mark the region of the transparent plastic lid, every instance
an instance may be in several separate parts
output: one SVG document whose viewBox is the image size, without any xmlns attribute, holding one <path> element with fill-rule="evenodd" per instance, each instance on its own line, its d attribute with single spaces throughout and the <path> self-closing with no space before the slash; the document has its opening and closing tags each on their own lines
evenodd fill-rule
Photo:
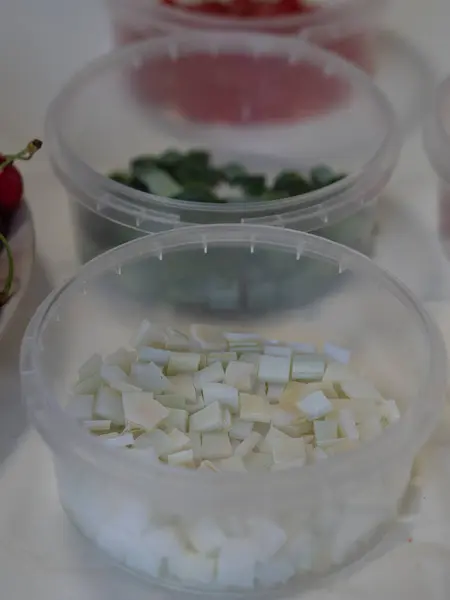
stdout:
<svg viewBox="0 0 450 600">
<path fill-rule="evenodd" d="M 278 220 L 280 224 L 311 230 L 344 217 L 377 197 L 389 178 L 398 156 L 400 139 L 391 105 L 365 74 L 336 56 L 299 40 L 240 33 L 197 33 L 156 38 L 117 50 L 93 62 L 69 82 L 50 106 L 47 121 L 47 137 L 52 163 L 58 175 L 77 201 L 115 221 L 146 231 L 155 231 L 154 222 L 168 227 L 183 223 L 233 222 Z M 111 170 L 125 168 L 136 155 L 162 152 L 168 149 L 206 148 L 218 162 L 239 160 L 253 172 L 276 173 L 284 169 L 302 171 L 320 163 L 328 164 L 348 176 L 327 188 L 280 200 L 248 201 L 219 204 L 183 201 L 154 195 L 129 188 L 104 176 Z M 262 123 L 240 123 L 234 127 L 199 124 L 179 116 L 173 106 L 198 110 L 197 98 L 221 98 L 222 108 L 228 110 L 230 101 L 238 111 L 241 100 L 250 112 L 261 109 L 261 97 L 278 111 L 280 98 L 285 101 L 299 74 L 310 77 L 303 87 L 295 84 L 299 102 L 308 102 L 309 112 L 283 122 L 267 120 Z M 223 72 L 215 66 L 243 62 L 254 74 L 254 80 L 225 71 L 232 81 L 229 102 L 222 102 Z M 127 86 L 131 78 L 145 84 L 145 102 L 136 103 Z M 211 76 L 200 78 L 197 66 L 203 62 Z M 321 107 L 317 103 L 321 90 L 331 94 Z M 290 102 L 289 110 L 298 105 Z"/>
<path fill-rule="evenodd" d="M 448 77 L 438 86 L 424 126 L 424 143 L 426 152 L 431 163 L 437 174 L 446 182 L 450 182 L 450 77 Z"/>
<path fill-rule="evenodd" d="M 287 341 L 332 341 L 350 349 L 359 369 L 378 386 L 385 397 L 394 397 L 402 409 L 403 417 L 379 438 L 346 455 L 336 456 L 322 464 L 302 469 L 295 478 L 285 473 L 270 473 L 270 481 L 283 483 L 283 487 L 267 486 L 267 476 L 250 473 L 239 491 L 246 501 L 263 502 L 267 494 L 286 499 L 289 490 L 305 484 L 304 494 L 315 492 L 311 486 L 326 477 L 338 487 L 354 480 L 360 472 L 380 468 L 392 456 L 417 451 L 430 434 L 438 419 L 443 405 L 446 382 L 446 356 L 444 343 L 437 327 L 420 304 L 403 285 L 363 256 L 344 247 L 311 235 L 269 227 L 246 225 L 218 225 L 185 228 L 145 237 L 104 254 L 81 268 L 77 276 L 46 299 L 29 324 L 22 344 L 21 367 L 23 393 L 34 422 L 47 442 L 57 454 L 71 451 L 118 474 L 151 484 L 153 477 L 161 477 L 172 488 L 163 490 L 174 501 L 181 496 L 188 502 L 198 495 L 198 489 L 183 488 L 188 479 L 210 486 L 212 479 L 199 473 L 178 473 L 174 479 L 169 468 L 143 467 L 128 456 L 104 447 L 65 414 L 62 407 L 67 399 L 68 388 L 82 362 L 95 352 L 109 352 L 125 344 L 143 318 L 182 329 L 195 322 L 214 323 L 229 331 L 240 329 L 257 332 L 268 339 L 283 339 Z M 214 480 L 214 493 L 235 494 L 227 487 L 232 481 L 238 486 L 239 475 L 227 474 Z M 280 266 L 288 264 L 290 271 L 280 279 Z M 221 295 L 221 277 L 231 294 Z M 253 295 L 254 305 L 238 293 Z M 238 294 L 233 295 L 233 282 L 237 283 Z"/>
</svg>

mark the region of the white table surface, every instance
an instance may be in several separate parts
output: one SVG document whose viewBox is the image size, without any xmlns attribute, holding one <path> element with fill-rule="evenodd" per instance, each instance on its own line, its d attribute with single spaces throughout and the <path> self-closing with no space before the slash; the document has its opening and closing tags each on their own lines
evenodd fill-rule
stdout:
<svg viewBox="0 0 450 600">
<path fill-rule="evenodd" d="M 58 505 L 49 454 L 34 432 L 28 432 L 21 406 L 17 376 L 17 360 L 21 334 L 29 317 L 50 288 L 72 273 L 75 263 L 67 203 L 63 191 L 50 172 L 45 155 L 41 154 L 25 167 L 26 183 L 37 232 L 38 261 L 30 291 L 15 322 L 0 345 L 0 600 L 123 600 L 144 600 L 164 597 L 161 592 L 152 592 L 137 580 L 112 568 L 104 557 L 81 538 L 66 521 Z M 54 0 L 3 0 L 0 12 L 0 148 L 7 150 L 19 147 L 42 132 L 42 120 L 47 103 L 64 80 L 85 61 L 109 48 L 109 28 L 100 0 L 78 0 L 72 3 Z M 450 414 L 421 458 L 421 511 L 391 550 L 345 582 L 308 596 L 317 600 L 345 599 L 372 600 L 448 600 L 450 590 Z M 446 301 L 450 299 L 450 266 L 441 253 L 435 232 L 436 206 L 434 178 L 421 149 L 420 136 L 416 133 L 408 139 L 398 168 L 388 188 L 382 209 L 385 225 L 382 229 L 378 261 L 401 277 L 430 305 L 450 343 L 450 313 Z M 407 36 L 431 59 L 440 77 L 450 71 L 450 1 L 443 0 L 393 0 L 388 26 Z"/>
</svg>

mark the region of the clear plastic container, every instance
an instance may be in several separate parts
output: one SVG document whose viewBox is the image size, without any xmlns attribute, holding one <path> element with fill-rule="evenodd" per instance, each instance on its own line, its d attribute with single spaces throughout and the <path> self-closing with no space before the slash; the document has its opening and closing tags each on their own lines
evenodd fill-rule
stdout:
<svg viewBox="0 0 450 600">
<path fill-rule="evenodd" d="M 450 253 L 450 77 L 442 82 L 436 92 L 434 100 L 424 125 L 424 146 L 429 160 L 438 178 L 438 229 L 441 240 L 446 251 Z"/>
<path fill-rule="evenodd" d="M 243 31 L 291 36 L 301 36 L 335 53 L 371 74 L 375 68 L 375 55 L 374 42 L 386 4 L 385 0 L 339 0 L 318 6 L 308 14 L 261 18 L 232 18 L 225 16 L 211 16 L 162 5 L 158 0 L 108 0 L 116 42 L 121 45 L 167 33 L 194 30 L 206 30 Z M 298 116 L 297 109 L 306 102 L 304 97 L 312 87 L 311 95 L 317 104 L 317 110 L 322 109 L 324 104 L 331 107 L 341 94 L 338 86 L 330 82 L 316 91 L 316 75 L 303 65 L 296 65 L 295 70 L 297 75 L 288 93 L 277 95 L 276 106 L 277 114 Z M 233 85 L 245 85 L 248 77 L 259 79 L 272 70 L 281 70 L 280 65 L 265 57 L 256 62 L 244 54 L 236 61 L 231 61 L 221 55 L 213 61 L 205 54 L 201 61 L 201 71 L 205 78 L 217 78 L 218 71 L 221 77 L 233 80 Z M 194 96 L 185 107 L 185 114 L 198 121 L 213 122 L 240 122 L 241 114 L 231 110 L 224 99 L 209 103 L 202 101 L 202 96 Z M 145 64 L 138 74 L 142 92 L 154 77 L 153 69 Z M 192 66 L 187 62 L 179 65 L 179 76 L 189 88 L 192 79 Z M 257 117 L 262 120 L 272 118 L 274 105 L 269 109 L 266 105 Z M 195 91 L 195 84 L 191 89 Z"/>
<path fill-rule="evenodd" d="M 42 304 L 28 326 L 23 342 L 20 364 L 23 396 L 32 421 L 52 451 L 62 506 L 76 526 L 120 563 L 155 582 L 175 588 L 226 592 L 261 592 L 262 588 L 283 585 L 298 592 L 365 554 L 398 516 L 415 457 L 439 420 L 444 404 L 447 364 L 444 344 L 436 325 L 408 290 L 368 259 L 350 249 L 308 234 L 271 227 L 248 225 L 217 225 L 185 228 L 143 238 L 109 252 L 81 268 L 77 276 L 54 293 Z M 280 340 L 320 342 L 330 340 L 352 350 L 352 367 L 374 382 L 385 397 L 397 399 L 403 417 L 377 438 L 354 450 L 296 470 L 266 473 L 212 473 L 142 463 L 132 452 L 106 447 L 63 411 L 69 388 L 81 363 L 95 352 L 107 353 L 125 344 L 143 317 L 181 329 L 198 320 L 199 310 L 203 320 L 231 330 L 242 329 Z M 168 527 L 188 543 L 191 528 L 204 519 L 223 528 L 235 540 L 240 558 L 220 581 L 199 582 L 188 568 L 174 576 L 169 562 L 163 570 L 155 571 L 155 557 L 162 546 L 172 548 L 161 528 Z M 288 539 L 277 554 L 255 568 L 242 553 L 250 519 L 260 518 L 283 529 Z M 253 273 L 259 269 L 258 255 L 264 258 L 266 280 L 276 280 L 280 263 L 291 264 L 292 286 L 278 291 L 277 306 L 262 293 L 263 282 L 253 282 Z M 256 304 L 243 305 L 238 297 L 232 298 L 232 280 L 240 281 L 243 262 L 246 266 L 249 298 Z M 204 287 L 180 290 L 180 267 L 186 273 L 201 265 Z M 306 304 L 311 271 L 320 272 L 329 292 Z M 145 270 L 138 293 L 128 294 L 129 283 Z M 229 256 L 225 272 L 218 269 L 213 257 Z M 227 283 L 228 296 L 220 292 L 220 281 Z M 238 590 L 230 583 L 238 578 L 244 589 Z"/>
<path fill-rule="evenodd" d="M 67 84 L 49 107 L 46 132 L 47 146 L 54 169 L 69 195 L 81 258 L 85 260 L 105 250 L 147 233 L 153 233 L 186 224 L 256 222 L 315 232 L 368 253 L 372 248 L 376 205 L 397 161 L 400 145 L 400 138 L 391 105 L 365 74 L 335 56 L 301 41 L 246 34 L 217 32 L 213 34 L 188 34 L 158 38 L 121 49 L 93 62 Z M 206 53 L 213 62 L 223 55 L 234 61 L 244 53 L 258 63 L 258 56 L 272 57 L 287 74 L 279 78 L 275 70 L 268 71 L 256 84 L 250 77 L 245 85 L 229 91 L 230 104 L 242 110 L 259 111 L 267 93 L 289 93 L 289 82 L 295 81 L 297 63 L 317 74 L 317 90 L 325 82 L 336 81 L 345 94 L 333 111 L 313 114 L 294 123 L 211 127 L 193 125 L 173 113 L 172 98 L 179 60 L 194 61 L 199 53 Z M 269 176 L 288 168 L 300 172 L 324 163 L 349 176 L 321 190 L 282 200 L 234 202 L 220 205 L 163 198 L 131 189 L 104 176 L 112 169 L 126 168 L 130 159 L 140 154 L 161 153 L 169 148 L 183 149 L 206 148 L 219 164 L 238 160 L 254 172 L 262 172 Z M 151 64 L 154 76 L 145 108 L 135 103 L 122 84 L 124 79 L 137 76 L 143 64 Z M 220 80 L 195 75 L 194 95 L 212 99 Z M 180 95 L 184 104 L 188 92 L 182 81 Z"/>
</svg>

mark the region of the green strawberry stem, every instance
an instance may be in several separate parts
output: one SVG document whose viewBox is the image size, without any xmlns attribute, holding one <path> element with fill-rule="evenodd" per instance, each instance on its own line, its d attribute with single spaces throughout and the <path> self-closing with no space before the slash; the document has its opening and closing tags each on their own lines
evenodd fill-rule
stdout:
<svg viewBox="0 0 450 600">
<path fill-rule="evenodd" d="M 0 242 L 4 245 L 8 260 L 8 275 L 2 291 L 0 293 L 0 307 L 9 299 L 14 279 L 14 261 L 12 251 L 10 246 L 6 238 L 0 233 Z"/>
<path fill-rule="evenodd" d="M 5 159 L 0 165 L 0 171 L 17 160 L 22 160 L 26 161 L 31 159 L 34 154 L 42 147 L 42 143 L 39 139 L 35 139 L 27 144 L 26 148 L 23 149 L 18 153 L 14 155 L 6 155 Z"/>
</svg>

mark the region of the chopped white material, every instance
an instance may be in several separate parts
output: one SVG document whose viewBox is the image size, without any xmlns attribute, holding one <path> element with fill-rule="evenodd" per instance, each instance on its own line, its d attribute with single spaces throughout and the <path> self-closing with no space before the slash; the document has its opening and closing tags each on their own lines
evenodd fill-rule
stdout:
<svg viewBox="0 0 450 600">
<path fill-rule="evenodd" d="M 194 459 L 193 452 L 190 448 L 190 450 L 186 450 L 180 451 L 176 453 L 170 454 L 168 456 L 168 464 L 172 466 L 185 466 L 194 467 Z"/>
<path fill-rule="evenodd" d="M 325 370 L 326 363 L 322 357 L 318 355 L 295 354 L 292 359 L 292 366 L 291 375 L 293 380 L 302 381 L 307 381 L 322 380 Z"/>
<path fill-rule="evenodd" d="M 186 402 L 186 408 L 187 412 L 191 415 L 201 410 L 205 407 L 204 401 L 202 396 L 201 395 L 196 399 L 195 403 L 190 402 Z"/>
<path fill-rule="evenodd" d="M 167 367 L 167 375 L 173 375 L 189 373 L 195 373 L 200 368 L 201 355 L 193 352 L 171 352 L 171 353 Z"/>
<path fill-rule="evenodd" d="M 348 408 L 343 409 L 339 410 L 339 429 L 341 436 L 346 437 L 352 440 L 359 440 L 359 431 L 357 427 L 355 418 L 354 414 L 352 410 Z"/>
<path fill-rule="evenodd" d="M 143 320 L 134 336 L 131 338 L 131 346 L 138 348 L 141 346 L 150 346 L 163 347 L 165 343 L 165 337 L 164 333 L 159 326 L 155 325 L 146 320 Z"/>
<path fill-rule="evenodd" d="M 190 416 L 189 431 L 206 432 L 217 431 L 223 429 L 223 417 L 221 405 L 217 401 Z"/>
<path fill-rule="evenodd" d="M 227 365 L 233 361 L 237 361 L 238 359 L 237 353 L 233 351 L 226 352 L 212 352 L 207 355 L 207 364 L 211 364 L 218 361 L 222 363 L 225 367 Z"/>
<path fill-rule="evenodd" d="M 331 381 L 326 382 L 322 380 L 323 381 L 317 382 L 311 382 L 302 384 L 300 399 L 315 391 L 322 391 L 326 395 L 328 399 L 333 399 L 338 398 L 338 394 L 334 385 Z"/>
<path fill-rule="evenodd" d="M 325 382 L 339 382 L 347 380 L 355 380 L 355 373 L 346 365 L 337 362 L 333 362 L 328 364 L 325 371 L 322 381 Z"/>
<path fill-rule="evenodd" d="M 329 456 L 330 456 L 344 452 L 347 452 L 356 449 L 360 443 L 358 441 L 347 439 L 349 438 L 340 438 L 335 440 L 331 440 L 327 443 L 323 443 L 322 447 Z"/>
<path fill-rule="evenodd" d="M 82 364 L 78 371 L 79 381 L 93 376 L 99 374 L 103 362 L 101 355 L 97 353 L 95 353 L 88 359 Z"/>
<path fill-rule="evenodd" d="M 321 448 L 319 447 L 315 447 L 314 450 L 314 457 L 316 462 L 325 459 L 329 458 L 328 457 L 327 453 Z"/>
<path fill-rule="evenodd" d="M 327 356 L 340 363 L 345 365 L 349 363 L 351 355 L 351 351 L 342 347 L 326 342 L 323 347 L 324 352 Z"/>
<path fill-rule="evenodd" d="M 252 364 L 258 367 L 261 354 L 259 353 L 249 352 L 245 352 L 239 357 L 238 361 L 240 362 L 244 362 Z"/>
<path fill-rule="evenodd" d="M 187 411 L 182 409 L 174 409 L 170 408 L 169 411 L 169 415 L 162 422 L 160 426 L 169 431 L 175 428 L 185 433 L 187 432 L 188 428 L 188 420 L 189 416 Z"/>
<path fill-rule="evenodd" d="M 313 433 L 313 421 L 309 421 L 305 419 L 306 420 L 297 420 L 293 423 L 288 425 L 276 425 L 276 427 L 291 437 L 295 437 L 308 436 Z"/>
<path fill-rule="evenodd" d="M 217 566 L 217 583 L 222 586 L 246 589 L 250 589 L 254 587 L 255 570 L 257 561 L 258 550 L 251 541 L 244 539 L 238 539 L 230 538 L 225 541 L 219 554 Z"/>
<path fill-rule="evenodd" d="M 83 422 L 84 426 L 91 431 L 97 431 L 95 432 L 105 431 L 109 431 L 111 427 L 112 424 L 110 420 L 87 420 Z"/>
<path fill-rule="evenodd" d="M 369 441 L 382 434 L 382 427 L 380 419 L 378 416 L 368 416 L 367 418 L 363 419 L 360 423 L 358 427 L 361 441 Z"/>
<path fill-rule="evenodd" d="M 216 521 L 209 517 L 203 517 L 190 527 L 187 533 L 189 541 L 193 548 L 197 551 L 204 554 L 209 554 L 220 549 L 227 539 L 227 537 Z"/>
<path fill-rule="evenodd" d="M 259 396 L 253 395 L 254 394 L 241 393 L 239 397 L 241 409 L 240 414 L 240 419 L 243 421 L 257 422 L 270 423 L 271 419 L 271 411 L 270 406 L 267 401 Z"/>
<path fill-rule="evenodd" d="M 381 395 L 372 382 L 359 378 L 355 378 L 353 379 L 340 382 L 340 387 L 345 394 L 348 398 L 363 399 L 382 399 Z"/>
<path fill-rule="evenodd" d="M 105 445 L 112 447 L 123 447 L 130 446 L 134 444 L 134 438 L 133 434 L 129 433 L 125 433 L 121 435 L 117 434 L 108 438 L 108 434 L 99 436 L 99 437 Z"/>
<path fill-rule="evenodd" d="M 314 422 L 314 432 L 316 443 L 319 447 L 322 443 L 326 443 L 332 440 L 338 439 L 338 422 L 334 420 L 326 420 L 322 421 L 316 420 Z"/>
<path fill-rule="evenodd" d="M 285 583 L 295 575 L 296 568 L 292 562 L 283 557 L 276 557 L 265 563 L 258 563 L 256 567 L 256 578 L 260 585 L 267 587 L 274 587 Z"/>
<path fill-rule="evenodd" d="M 262 439 L 262 435 L 256 431 L 252 431 L 249 436 L 244 439 L 234 452 L 234 455 L 240 457 L 244 457 L 252 451 Z"/>
<path fill-rule="evenodd" d="M 172 445 L 172 449 L 170 453 L 178 452 L 183 450 L 190 449 L 191 441 L 189 437 L 181 431 L 177 429 L 173 429 L 172 431 L 168 433 L 168 437 Z"/>
<path fill-rule="evenodd" d="M 144 364 L 136 363 L 131 366 L 130 377 L 131 383 L 137 385 L 143 390 L 149 392 L 160 393 L 170 389 L 171 385 L 167 377 L 163 373 L 160 367 L 158 367 L 155 363 L 149 362 L 151 363 Z"/>
<path fill-rule="evenodd" d="M 286 411 L 282 409 L 277 406 L 272 406 L 271 415 L 271 420 L 272 424 L 276 427 L 284 427 L 292 424 L 296 420 L 296 416 L 290 412 Z"/>
<path fill-rule="evenodd" d="M 143 554 L 149 558 L 153 564 L 158 565 L 158 571 L 162 564 L 163 559 L 171 558 L 182 555 L 185 553 L 181 540 L 176 530 L 171 527 L 164 527 L 156 529 L 151 529 L 144 532 L 139 542 L 142 548 Z"/>
<path fill-rule="evenodd" d="M 119 380 L 112 382 L 109 384 L 111 388 L 115 390 L 116 391 L 123 393 L 128 392 L 138 392 L 143 391 L 141 387 L 133 383 L 133 384 L 128 381 L 123 380 Z"/>
<path fill-rule="evenodd" d="M 267 383 L 284 384 L 288 383 L 290 378 L 291 362 L 291 358 L 284 356 L 262 355 L 261 354 L 258 371 L 258 379 Z"/>
<path fill-rule="evenodd" d="M 142 362 L 152 362 L 161 367 L 163 367 L 168 364 L 171 353 L 169 350 L 162 349 L 149 346 L 143 346 L 138 349 L 138 359 Z"/>
<path fill-rule="evenodd" d="M 212 462 L 208 460 L 203 460 L 198 468 L 198 470 L 213 472 L 217 473 L 220 472 L 220 468 Z"/>
<path fill-rule="evenodd" d="M 248 437 L 251 433 L 253 428 L 253 423 L 250 421 L 235 420 L 229 432 L 230 438 L 242 441 Z"/>
<path fill-rule="evenodd" d="M 243 473 L 247 472 L 242 457 L 238 456 L 232 456 L 226 459 L 222 459 L 217 463 L 221 470 L 233 472 L 239 472 Z"/>
<path fill-rule="evenodd" d="M 224 381 L 225 373 L 221 363 L 219 361 L 207 366 L 203 369 L 195 373 L 193 380 L 194 386 L 198 389 L 203 389 L 204 386 L 209 383 L 218 383 Z"/>
<path fill-rule="evenodd" d="M 236 361 L 231 361 L 227 366 L 225 374 L 225 378 L 224 382 L 228 385 L 234 387 L 242 392 L 251 392 L 255 383 L 256 375 L 256 368 L 254 364 Z"/>
<path fill-rule="evenodd" d="M 156 395 L 154 396 L 156 400 L 168 408 L 173 409 L 184 410 L 186 406 L 186 400 L 185 396 L 178 394 L 167 393 L 167 394 Z"/>
<path fill-rule="evenodd" d="M 122 382 L 128 380 L 128 376 L 126 372 L 117 365 L 112 365 L 102 364 L 100 371 L 100 375 L 103 381 L 108 384 L 111 385 L 117 382 Z"/>
<path fill-rule="evenodd" d="M 267 449 L 271 451 L 273 458 L 274 464 L 285 463 L 289 463 L 293 461 L 304 464 L 306 463 L 306 452 L 304 438 L 292 438 L 272 426 L 266 437 L 262 446 L 260 446 L 260 450 L 265 451 Z"/>
<path fill-rule="evenodd" d="M 73 392 L 78 395 L 87 395 L 96 394 L 98 390 L 102 384 L 102 380 L 99 374 L 94 374 L 90 376 L 83 379 L 75 384 L 73 388 Z"/>
<path fill-rule="evenodd" d="M 298 414 L 297 402 L 304 397 L 303 395 L 303 391 L 305 387 L 305 384 L 295 381 L 291 381 L 286 385 L 284 390 L 279 400 L 279 404 L 283 409 L 288 410 L 292 410 Z"/>
<path fill-rule="evenodd" d="M 285 388 L 285 384 L 271 383 L 267 386 L 267 391 L 266 393 L 267 397 L 271 403 L 273 403 L 278 402 L 281 397 L 283 393 Z"/>
<path fill-rule="evenodd" d="M 317 350 L 316 346 L 314 344 L 308 343 L 295 342 L 293 343 L 289 343 L 289 345 L 295 353 L 311 354 L 315 354 Z"/>
<path fill-rule="evenodd" d="M 257 381 L 257 385 L 255 390 L 255 394 L 264 398 L 266 398 L 267 386 L 268 385 L 264 382 Z"/>
<path fill-rule="evenodd" d="M 227 408 L 223 408 L 222 411 L 222 426 L 223 430 L 228 432 L 231 428 L 232 424 L 232 417 L 230 412 Z"/>
<path fill-rule="evenodd" d="M 175 452 L 174 443 L 172 439 L 164 431 L 158 429 L 144 434 L 138 437 L 135 442 L 135 448 L 146 448 L 149 444 L 158 457 L 170 454 L 171 452 Z"/>
<path fill-rule="evenodd" d="M 274 522 L 268 519 L 260 517 L 253 517 L 248 519 L 248 526 L 250 530 L 250 535 L 258 550 L 258 561 L 263 562 L 267 561 L 274 556 L 283 546 L 287 540 L 287 535 L 285 531 Z"/>
<path fill-rule="evenodd" d="M 206 433 L 202 434 L 202 444 L 201 446 L 202 458 L 212 460 L 226 458 L 231 456 L 233 452 L 228 433 L 224 432 L 215 432 L 211 433 Z"/>
<path fill-rule="evenodd" d="M 210 351 L 225 351 L 227 348 L 227 343 L 222 333 L 218 328 L 200 324 L 194 324 L 190 326 L 190 334 L 195 343 L 202 349 Z"/>
<path fill-rule="evenodd" d="M 240 345 L 247 343 L 251 344 L 260 343 L 262 340 L 261 336 L 258 334 L 243 332 L 224 332 L 223 336 L 228 343 L 231 344 L 237 343 Z"/>
<path fill-rule="evenodd" d="M 183 396 L 187 401 L 192 403 L 196 403 L 197 399 L 197 393 L 195 387 L 193 383 L 192 376 L 180 374 L 175 376 L 168 377 L 169 382 L 170 386 L 168 393 L 174 393 Z"/>
<path fill-rule="evenodd" d="M 401 414 L 395 401 L 396 400 L 386 400 L 381 403 L 381 412 L 382 416 L 386 418 L 389 424 L 395 423 L 397 421 L 401 418 Z"/>
<path fill-rule="evenodd" d="M 233 413 L 235 414 L 239 412 L 239 394 L 237 389 L 228 385 L 220 383 L 206 383 L 203 387 L 203 395 L 205 406 L 217 401 L 223 406 L 229 409 Z"/>
<path fill-rule="evenodd" d="M 125 418 L 121 394 L 108 386 L 102 386 L 97 395 L 93 412 L 94 412 L 96 417 L 103 419 L 110 419 L 114 424 L 121 425 L 125 425 Z"/>
<path fill-rule="evenodd" d="M 131 365 L 135 360 L 135 353 L 122 347 L 110 354 L 106 356 L 104 360 L 105 364 L 114 366 L 118 366 L 128 375 L 130 370 Z"/>
<path fill-rule="evenodd" d="M 213 582 L 215 574 L 215 559 L 197 554 L 188 552 L 184 553 L 178 553 L 173 556 L 169 556 L 168 563 L 169 574 L 184 582 L 186 581 L 204 585 L 210 584 Z"/>
<path fill-rule="evenodd" d="M 269 355 L 286 357 L 290 359 L 293 351 L 291 347 L 287 346 L 277 345 L 265 345 L 263 349 L 264 354 Z"/>
<path fill-rule="evenodd" d="M 126 421 L 140 426 L 145 429 L 151 430 L 169 416 L 169 410 L 153 398 L 153 393 L 143 392 L 123 393 L 123 405 Z"/>
<path fill-rule="evenodd" d="M 297 403 L 297 407 L 305 415 L 307 419 L 312 420 L 318 419 L 333 411 L 333 406 L 329 399 L 319 390 L 308 395 Z"/>
<path fill-rule="evenodd" d="M 191 346 L 191 342 L 190 338 L 188 334 L 182 331 L 169 327 L 165 328 L 165 347 L 170 350 L 181 351 L 190 350 Z"/>
<path fill-rule="evenodd" d="M 197 432 L 190 432 L 186 435 L 188 435 L 193 453 L 194 460 L 200 460 L 202 456 L 201 453 L 201 434 Z"/>
<path fill-rule="evenodd" d="M 257 453 L 253 452 L 246 456 L 244 460 L 244 464 L 248 471 L 261 472 L 265 472 L 269 471 L 273 464 L 272 454 L 260 452 Z"/>
<path fill-rule="evenodd" d="M 95 396 L 93 395 L 81 394 L 83 395 L 75 395 L 70 398 L 66 408 L 66 412 L 72 417 L 79 420 L 84 420 L 84 421 L 92 419 Z"/>
</svg>

